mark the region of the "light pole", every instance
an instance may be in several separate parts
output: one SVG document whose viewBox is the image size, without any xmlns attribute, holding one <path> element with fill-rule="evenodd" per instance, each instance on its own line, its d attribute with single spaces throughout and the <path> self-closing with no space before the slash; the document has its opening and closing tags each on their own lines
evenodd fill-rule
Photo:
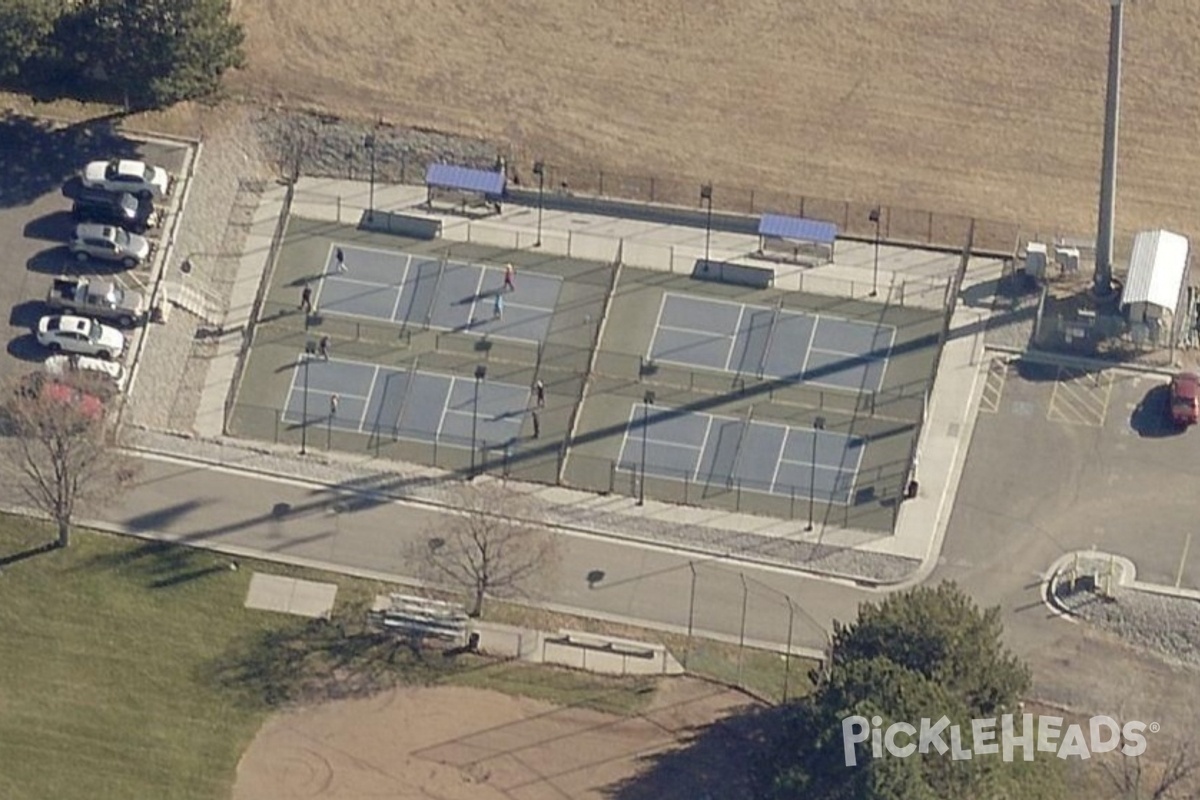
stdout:
<svg viewBox="0 0 1200 800">
<path fill-rule="evenodd" d="M 700 191 L 700 197 L 701 201 L 706 203 L 707 208 L 706 217 L 705 260 L 705 268 L 707 269 L 710 258 L 711 228 L 712 214 L 712 194 L 713 188 L 711 182 L 701 186 Z"/>
<path fill-rule="evenodd" d="M 539 248 L 542 244 L 541 235 L 542 231 L 543 209 L 544 175 L 545 166 L 543 161 L 534 161 L 533 172 L 538 178 L 538 206 L 537 229 L 537 238 L 534 246 Z"/>
<path fill-rule="evenodd" d="M 1123 0 L 1110 0 L 1111 5 L 1106 99 L 1096 257 L 1093 292 L 1097 297 L 1104 298 L 1112 294 L 1112 264 L 1114 237 L 1117 162 L 1123 31 Z"/>
<path fill-rule="evenodd" d="M 688 564 L 691 574 L 691 579 L 689 597 L 689 605 L 687 635 L 687 645 L 685 650 L 683 667 L 686 669 L 690 654 L 692 641 L 694 617 L 695 595 L 697 577 L 697 573 L 694 561 L 689 561 Z"/>
<path fill-rule="evenodd" d="M 872 289 L 869 296 L 873 297 L 877 296 L 878 273 L 879 265 L 880 233 L 880 224 L 881 218 L 880 209 L 877 205 L 869 214 L 869 221 L 873 222 L 875 226 L 874 253 L 874 259 Z"/>
<path fill-rule="evenodd" d="M 637 502 L 637 506 L 643 506 L 645 498 L 646 465 L 647 443 L 648 408 L 654 404 L 656 399 L 653 391 L 647 390 L 644 395 L 643 402 L 643 415 L 641 461 L 639 489 L 639 494 Z"/>
<path fill-rule="evenodd" d="M 364 138 L 363 144 L 369 153 L 370 168 L 369 175 L 369 206 L 367 218 L 368 223 L 373 222 L 375 178 L 375 153 L 376 139 L 374 133 L 369 133 Z"/>
<path fill-rule="evenodd" d="M 470 473 L 471 477 L 475 477 L 476 465 L 476 449 L 477 433 L 479 389 L 481 381 L 486 377 L 487 369 L 486 365 L 479 364 L 476 368 L 474 374 L 475 382 L 472 421 L 471 462 L 471 468 Z"/>
<path fill-rule="evenodd" d="M 817 448 L 817 443 L 820 431 L 825 429 L 826 422 L 825 418 L 821 416 L 817 416 L 813 422 L 813 426 L 812 455 L 810 467 L 810 497 L 808 522 L 806 531 L 811 532 L 814 528 L 815 493 L 816 487 L 815 487 Z"/>
</svg>

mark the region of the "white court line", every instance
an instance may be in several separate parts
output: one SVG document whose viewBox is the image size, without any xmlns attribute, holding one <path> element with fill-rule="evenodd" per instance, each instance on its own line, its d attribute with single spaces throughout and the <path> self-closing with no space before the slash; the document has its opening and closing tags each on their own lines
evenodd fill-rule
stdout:
<svg viewBox="0 0 1200 800">
<path fill-rule="evenodd" d="M 816 330 L 819 323 L 819 316 L 814 315 L 814 322 L 811 328 L 810 337 L 805 348 L 805 353 L 800 374 L 801 380 L 807 372 L 809 359 L 812 353 Z"/>
<path fill-rule="evenodd" d="M 717 339 L 721 338 L 732 339 L 736 337 L 726 334 L 722 334 L 698 329 L 669 325 L 659 325 L 657 329 L 700 335 L 706 338 Z"/>
<path fill-rule="evenodd" d="M 653 333 L 648 352 L 644 358 L 648 361 L 654 361 L 654 352 L 658 334 L 663 327 L 661 321 L 667 297 L 671 295 L 665 291 L 660 298 L 660 307 L 657 314 Z"/>
<path fill-rule="evenodd" d="M 703 304 L 707 303 L 719 305 L 740 306 L 744 308 L 745 304 L 739 301 L 732 301 L 719 298 L 697 297 L 691 295 L 672 292 L 667 292 L 663 294 L 681 298 L 688 302 Z"/>
<path fill-rule="evenodd" d="M 468 319 L 468 325 L 474 325 L 476 318 L 476 311 L 481 295 L 483 280 L 487 271 L 487 266 L 470 264 L 468 265 L 479 269 L 479 275 L 473 297 Z M 437 299 L 435 296 L 434 300 L 435 304 Z"/>
<path fill-rule="evenodd" d="M 699 473 L 703 460 L 703 454 L 707 446 L 712 427 L 713 415 L 709 414 L 707 418 L 705 433 L 700 449 L 700 454 L 693 474 L 692 481 L 699 481 Z"/>
<path fill-rule="evenodd" d="M 872 355 L 868 353 L 845 351 L 813 347 L 813 351 L 840 356 L 847 356 L 865 359 L 869 361 L 876 361 L 883 360 L 887 356 Z"/>
<path fill-rule="evenodd" d="M 897 330 L 893 325 L 892 332 L 887 351 L 887 356 L 883 359 L 884 363 L 879 376 L 878 384 L 875 390 L 877 392 L 882 391 L 885 384 L 885 380 L 888 366 L 890 362 L 897 333 Z"/>
<path fill-rule="evenodd" d="M 396 286 L 397 292 L 396 300 L 388 320 L 391 322 L 397 322 L 396 316 L 403 296 L 403 291 L 407 278 L 407 273 L 412 260 L 411 256 L 406 255 L 406 259 L 402 273 L 400 283 Z"/>
<path fill-rule="evenodd" d="M 357 432 L 364 432 L 363 428 L 368 410 L 370 405 L 370 399 L 374 391 L 378 375 L 380 371 L 380 367 L 376 366 L 371 379 L 363 411 L 360 417 Z M 380 404 L 382 409 L 383 402 L 383 398 L 381 398 Z"/>
<path fill-rule="evenodd" d="M 733 333 L 729 336 L 730 340 L 730 344 L 726 359 L 724 371 L 728 372 L 733 353 L 736 348 L 737 335 L 741 328 L 741 324 L 746 310 L 746 305 L 742 304 L 739 310 L 737 321 L 735 325 Z"/>
<path fill-rule="evenodd" d="M 774 489 L 777 481 L 780 468 L 784 459 L 783 456 L 786 446 L 788 437 L 788 432 L 786 429 L 782 438 L 770 486 L 769 493 L 774 493 Z"/>
<path fill-rule="evenodd" d="M 341 242 L 334 242 L 335 246 L 340 246 L 345 251 L 355 251 L 376 253 L 380 253 L 391 256 L 406 256 L 411 258 L 416 255 L 407 251 L 375 247 L 363 246 L 355 244 L 349 244 Z M 332 247 L 330 252 L 332 253 Z"/>
<path fill-rule="evenodd" d="M 343 275 L 334 273 L 325 275 L 323 279 L 333 282 L 357 285 L 376 289 L 385 288 L 399 288 L 401 284 L 391 283 L 383 283 L 376 281 L 364 280 L 360 278 L 347 277 Z"/>
<path fill-rule="evenodd" d="M 458 379 L 457 377 L 450 377 L 447 386 L 446 394 L 443 400 L 443 406 L 437 429 L 434 433 L 435 442 L 440 441 L 443 426 L 447 414 L 450 410 L 449 404 L 453 394 L 454 385 Z"/>
</svg>

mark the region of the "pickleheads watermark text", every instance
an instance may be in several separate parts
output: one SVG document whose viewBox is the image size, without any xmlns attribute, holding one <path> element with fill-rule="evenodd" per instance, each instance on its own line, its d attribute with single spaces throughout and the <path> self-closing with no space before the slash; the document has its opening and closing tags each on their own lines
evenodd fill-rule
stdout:
<svg viewBox="0 0 1200 800">
<path fill-rule="evenodd" d="M 1015 718 L 1020 724 L 1014 726 L 1014 715 L 972 720 L 968 729 L 969 741 L 961 727 L 944 716 L 938 720 L 922 719 L 918 725 L 897 721 L 884 728 L 882 717 L 849 716 L 842 720 L 843 741 L 846 766 L 856 766 L 858 756 L 857 745 L 870 740 L 872 758 L 883 758 L 885 753 L 897 758 L 934 751 L 941 755 L 949 754 L 953 760 L 969 760 L 976 756 L 998 755 L 1010 762 L 1019 748 L 1025 761 L 1033 761 L 1036 751 L 1055 753 L 1060 760 L 1075 757 L 1088 760 L 1092 754 L 1118 750 L 1126 756 L 1135 757 L 1145 752 L 1147 744 L 1144 732 L 1158 733 L 1159 724 L 1130 721 L 1121 724 L 1109 716 L 1094 716 L 1084 725 L 1072 723 L 1064 728 L 1062 717 L 1027 714 Z"/>
</svg>

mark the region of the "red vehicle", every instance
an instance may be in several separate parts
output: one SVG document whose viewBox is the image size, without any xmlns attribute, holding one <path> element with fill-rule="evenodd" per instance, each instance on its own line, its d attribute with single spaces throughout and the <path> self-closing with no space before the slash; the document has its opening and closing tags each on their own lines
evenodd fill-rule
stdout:
<svg viewBox="0 0 1200 800">
<path fill-rule="evenodd" d="M 1177 426 L 1186 427 L 1197 423 L 1200 418 L 1200 377 L 1193 373 L 1188 372 L 1176 375 L 1172 380 L 1170 386 L 1170 398 L 1169 411 L 1172 422 Z"/>
</svg>

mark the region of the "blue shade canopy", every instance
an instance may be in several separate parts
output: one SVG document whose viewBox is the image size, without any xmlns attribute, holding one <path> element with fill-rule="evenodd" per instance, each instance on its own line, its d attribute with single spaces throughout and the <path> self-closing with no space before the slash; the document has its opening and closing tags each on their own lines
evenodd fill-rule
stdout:
<svg viewBox="0 0 1200 800">
<path fill-rule="evenodd" d="M 478 192 L 491 196 L 500 196 L 504 193 L 505 177 L 502 172 L 475 169 L 448 164 L 431 164 L 427 170 L 425 181 L 428 186 L 454 190 Z"/>
<path fill-rule="evenodd" d="M 766 214 L 761 217 L 758 232 L 760 236 L 788 239 L 830 245 L 835 243 L 837 236 L 837 227 L 834 223 L 776 214 Z"/>
</svg>

